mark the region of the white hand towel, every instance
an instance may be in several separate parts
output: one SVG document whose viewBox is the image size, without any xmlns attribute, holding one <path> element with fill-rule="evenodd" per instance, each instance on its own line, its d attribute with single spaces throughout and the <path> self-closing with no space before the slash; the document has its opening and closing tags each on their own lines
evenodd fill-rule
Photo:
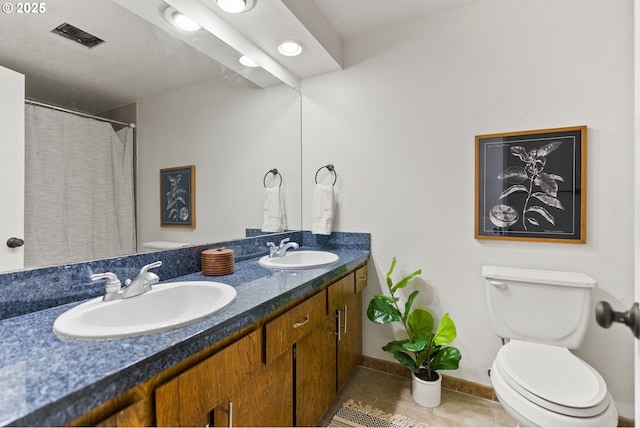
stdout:
<svg viewBox="0 0 640 428">
<path fill-rule="evenodd" d="M 280 190 L 280 186 L 265 187 L 263 221 L 262 232 L 282 232 L 286 230 L 286 219 L 284 205 Z"/>
<path fill-rule="evenodd" d="M 314 192 L 313 202 L 312 205 L 311 230 L 313 234 L 327 235 L 331 234 L 335 208 L 334 192 L 333 185 L 321 184 L 316 184 Z"/>
</svg>

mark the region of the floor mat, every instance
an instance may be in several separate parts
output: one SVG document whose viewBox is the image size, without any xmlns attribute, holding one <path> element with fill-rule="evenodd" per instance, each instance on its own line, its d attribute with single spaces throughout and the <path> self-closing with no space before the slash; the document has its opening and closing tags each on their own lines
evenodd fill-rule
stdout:
<svg viewBox="0 0 640 428">
<path fill-rule="evenodd" d="M 429 427 L 426 424 L 420 423 L 402 415 L 395 415 L 386 413 L 369 405 L 360 403 L 356 403 L 352 400 L 347 400 L 341 407 L 328 425 L 330 427 Z"/>
</svg>

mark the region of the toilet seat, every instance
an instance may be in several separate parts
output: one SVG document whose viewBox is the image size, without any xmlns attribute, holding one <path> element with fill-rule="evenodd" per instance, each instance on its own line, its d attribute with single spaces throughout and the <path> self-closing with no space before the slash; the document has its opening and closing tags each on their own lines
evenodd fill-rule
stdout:
<svg viewBox="0 0 640 428">
<path fill-rule="evenodd" d="M 494 366 L 502 380 L 519 394 L 536 405 L 561 415 L 584 418 L 594 417 L 602 413 L 609 407 L 610 399 L 605 382 L 599 373 L 586 363 L 571 353 L 568 349 L 554 346 L 512 340 L 499 350 Z"/>
</svg>

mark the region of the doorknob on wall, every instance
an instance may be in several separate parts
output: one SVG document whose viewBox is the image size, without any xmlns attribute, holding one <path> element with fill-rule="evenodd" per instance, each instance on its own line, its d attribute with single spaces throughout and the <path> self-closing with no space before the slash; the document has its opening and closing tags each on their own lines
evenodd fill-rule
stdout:
<svg viewBox="0 0 640 428">
<path fill-rule="evenodd" d="M 24 240 L 14 237 L 12 237 L 8 239 L 6 243 L 7 247 L 11 248 L 15 248 L 20 247 L 23 245 L 24 245 Z"/>
<path fill-rule="evenodd" d="M 640 338 L 640 307 L 638 303 L 634 303 L 629 311 L 623 312 L 618 312 L 614 311 L 609 303 L 601 300 L 596 306 L 596 320 L 599 325 L 604 328 L 609 328 L 613 322 L 618 322 L 627 325 L 632 331 L 636 338 Z"/>
</svg>

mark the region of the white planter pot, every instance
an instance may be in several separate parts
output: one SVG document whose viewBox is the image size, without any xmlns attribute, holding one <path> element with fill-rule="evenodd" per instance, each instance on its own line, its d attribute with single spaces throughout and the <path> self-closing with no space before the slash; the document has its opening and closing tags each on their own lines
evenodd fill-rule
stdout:
<svg viewBox="0 0 640 428">
<path fill-rule="evenodd" d="M 439 406 L 441 401 L 441 390 L 442 376 L 439 375 L 437 380 L 433 381 L 426 381 L 419 378 L 414 374 L 412 374 L 412 395 L 415 402 L 422 406 L 431 408 Z"/>
</svg>

